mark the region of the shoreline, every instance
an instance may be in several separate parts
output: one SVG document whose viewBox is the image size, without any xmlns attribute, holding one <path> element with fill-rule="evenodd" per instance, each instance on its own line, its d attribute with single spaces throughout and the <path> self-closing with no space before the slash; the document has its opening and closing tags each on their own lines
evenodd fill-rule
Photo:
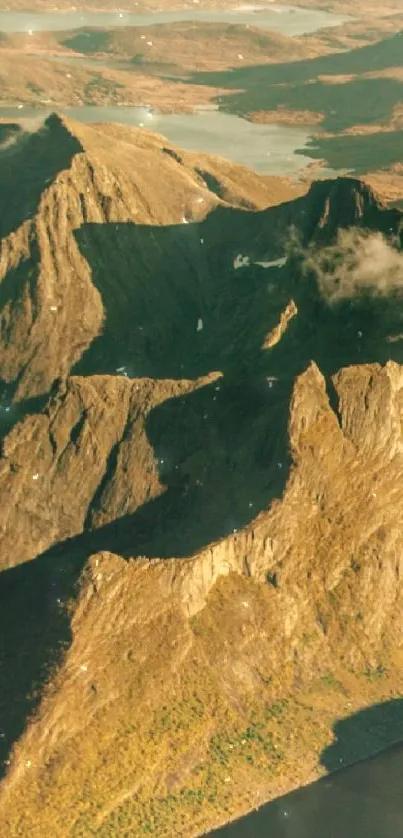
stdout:
<svg viewBox="0 0 403 838">
<path fill-rule="evenodd" d="M 209 0 L 194 0 L 190 3 L 176 2 L 170 3 L 169 7 L 159 6 L 138 0 L 130 7 L 119 6 L 119 10 L 107 5 L 99 5 L 80 4 L 80 10 L 74 5 L 65 6 L 62 10 L 46 3 L 32 6 L 20 6 L 14 9 L 4 8 L 0 10 L 0 14 L 53 15 L 60 17 L 67 15 L 109 15 L 122 20 L 121 24 L 115 24 L 125 26 L 123 19 L 126 16 L 157 14 L 176 14 L 181 12 L 224 13 L 255 14 L 258 19 L 263 12 L 275 11 L 280 15 L 289 13 L 326 14 L 327 16 L 341 19 L 330 23 L 325 26 L 336 27 L 357 18 L 353 13 L 338 12 L 319 4 L 307 7 L 299 3 L 285 3 L 280 0 L 264 0 L 261 4 L 258 0 L 252 4 L 242 4 L 217 0 L 213 3 Z"/>
<path fill-rule="evenodd" d="M 291 785 L 288 790 L 280 794 L 262 801 L 259 805 L 250 807 L 249 809 L 229 820 L 224 820 L 218 823 L 208 830 L 201 833 L 195 833 L 191 838 L 208 838 L 213 835 L 216 830 L 231 826 L 247 818 L 264 807 L 289 795 L 308 788 L 313 785 L 326 778 L 345 773 L 352 769 L 353 767 L 376 760 L 380 756 L 389 754 L 403 748 L 403 739 L 379 749 L 370 754 L 347 763 L 332 771 L 319 772 L 314 776 L 302 784 L 295 786 Z"/>
</svg>

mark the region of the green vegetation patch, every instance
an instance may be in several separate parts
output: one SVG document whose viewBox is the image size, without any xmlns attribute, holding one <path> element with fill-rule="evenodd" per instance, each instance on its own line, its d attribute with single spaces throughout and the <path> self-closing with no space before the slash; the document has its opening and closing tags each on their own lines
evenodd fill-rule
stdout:
<svg viewBox="0 0 403 838">
<path fill-rule="evenodd" d="M 107 31 L 88 30 L 83 29 L 78 31 L 73 35 L 59 42 L 60 44 L 76 52 L 80 52 L 85 54 L 89 54 L 109 51 L 112 38 L 111 34 Z"/>
<path fill-rule="evenodd" d="M 316 138 L 312 140 L 308 147 L 300 150 L 300 154 L 307 154 L 312 158 L 320 160 L 325 159 L 330 167 L 336 169 L 342 169 L 347 166 L 353 172 L 359 174 L 387 167 L 401 162 L 402 156 L 403 130 L 381 131 L 365 135 L 346 135 L 327 138 Z"/>
</svg>

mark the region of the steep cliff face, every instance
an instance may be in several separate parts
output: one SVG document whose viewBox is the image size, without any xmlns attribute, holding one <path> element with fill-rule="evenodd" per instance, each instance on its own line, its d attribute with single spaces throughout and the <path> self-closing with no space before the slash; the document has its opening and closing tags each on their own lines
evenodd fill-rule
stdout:
<svg viewBox="0 0 403 838">
<path fill-rule="evenodd" d="M 334 380 L 339 399 L 337 412 L 330 406 L 324 378 L 314 364 L 294 383 L 288 435 L 294 461 L 283 497 L 244 528 L 187 560 L 125 560 L 108 552 L 98 553 L 85 562 L 73 600 L 69 549 L 51 557 L 38 576 L 30 575 L 35 598 L 46 606 L 40 622 L 53 632 L 46 658 L 57 660 L 63 647 L 63 663 L 54 670 L 37 714 L 15 748 L 3 786 L 0 822 L 10 836 L 22 828 L 36 836 L 50 827 L 56 836 L 131 831 L 139 834 L 151 816 L 157 835 L 196 835 L 214 823 L 224 809 L 233 813 L 319 775 L 318 753 L 330 743 L 334 719 L 401 693 L 402 607 L 400 521 L 401 498 L 403 382 L 401 367 L 392 363 L 343 369 Z M 8 582 L 7 620 L 27 602 L 27 584 L 20 574 Z M 347 760 L 370 752 L 370 743 L 353 743 Z M 8 662 L 6 674 L 19 681 L 23 662 Z M 11 727 L 15 719 L 10 711 L 4 717 Z M 38 645 L 39 625 L 30 642 Z M 387 729 L 385 743 L 397 733 Z M 194 804 L 187 807 L 186 793 Z"/>
<path fill-rule="evenodd" d="M 158 136 L 116 127 L 90 129 L 69 125 L 54 116 L 40 134 L 20 139 L 0 173 L 11 211 L 2 213 L 0 343 L 2 444 L 0 462 L 0 634 L 3 638 L 0 748 L 5 774 L 0 792 L 0 827 L 3 835 L 72 836 L 141 834 L 152 827 L 155 835 L 198 835 L 217 821 L 317 776 L 335 719 L 402 692 L 402 548 L 403 384 L 398 327 L 401 318 L 396 286 L 371 287 L 344 299 L 326 300 L 317 281 L 317 252 L 339 264 L 344 251 L 332 249 L 342 227 L 383 235 L 380 252 L 399 273 L 399 212 L 385 210 L 368 188 L 351 179 L 314 184 L 308 194 L 262 209 L 285 186 L 250 176 L 250 189 L 236 166 L 220 175 L 217 161 L 181 153 Z M 27 168 L 25 191 L 11 193 L 17 167 Z M 357 744 L 346 760 L 364 756 L 370 745 Z M 217 195 L 220 176 L 227 189 L 226 201 Z"/>
<path fill-rule="evenodd" d="M 21 563 L 40 554 L 52 544 L 73 537 L 87 528 L 97 527 L 127 515 L 159 495 L 164 490 L 159 475 L 160 466 L 146 433 L 146 416 L 164 400 L 181 396 L 207 382 L 166 381 L 157 383 L 147 379 L 129 380 L 123 376 L 109 377 L 94 376 L 87 379 L 71 378 L 62 384 L 43 413 L 30 415 L 21 424 L 17 424 L 4 440 L 0 476 L 2 515 L 1 530 L 1 557 L 3 567 Z"/>
<path fill-rule="evenodd" d="M 193 281 L 200 285 L 204 268 L 199 236 L 172 242 L 169 251 L 164 255 L 164 245 L 156 247 L 151 225 L 164 226 L 166 239 L 175 239 L 175 226 L 195 218 L 201 219 L 213 208 L 224 203 L 209 189 L 196 164 L 208 175 L 210 158 L 197 155 L 179 155 L 162 137 L 139 130 L 77 126 L 53 116 L 36 134 L 24 136 L 3 158 L 0 177 L 2 227 L 1 232 L 0 275 L 2 298 L 0 329 L 0 377 L 11 389 L 18 401 L 47 393 L 55 380 L 68 374 L 102 330 L 104 320 L 108 315 L 127 322 L 127 306 L 142 306 L 141 289 L 135 283 L 144 282 L 168 261 L 169 275 L 186 260 L 195 276 Z M 251 207 L 265 205 L 297 191 L 285 183 L 251 176 L 247 191 L 243 183 L 244 168 L 227 165 L 224 179 L 234 204 L 245 202 L 246 191 Z M 111 270 L 119 274 L 123 284 L 112 311 L 106 311 L 117 284 L 110 275 Z M 214 173 L 218 164 L 215 157 L 211 164 Z M 112 371 L 95 368 L 92 372 Z"/>
<path fill-rule="evenodd" d="M 364 183 L 358 180 L 344 177 L 333 181 L 320 181 L 313 183 L 309 192 L 307 217 L 303 226 L 305 243 L 313 238 L 320 242 L 328 241 L 330 236 L 334 236 L 340 228 L 359 227 L 380 230 L 387 232 L 391 227 L 394 231 L 400 217 L 399 211 L 391 210 L 380 212 L 381 207 L 375 193 Z"/>
<path fill-rule="evenodd" d="M 240 167 L 225 165 L 220 179 L 217 175 L 217 159 L 176 152 L 160 136 L 134 129 L 100 129 L 74 125 L 53 116 L 37 134 L 22 138 L 3 160 L 0 185 L 3 204 L 0 267 L 2 302 L 0 326 L 0 377 L 16 401 L 46 394 L 55 381 L 77 368 L 81 373 L 111 373 L 126 363 L 125 354 L 130 356 L 134 374 L 156 377 L 188 377 L 207 373 L 219 365 L 210 355 L 218 351 L 216 334 L 225 320 L 237 334 L 239 313 L 233 311 L 233 260 L 241 250 L 256 261 L 282 256 L 292 227 L 299 229 L 305 245 L 313 239 L 332 236 L 342 220 L 344 225 L 358 224 L 385 229 L 397 227 L 398 213 L 382 211 L 369 189 L 350 179 L 314 185 L 307 196 L 258 212 L 252 211 L 296 192 L 284 183 L 249 175 Z M 210 326 L 189 356 L 190 340 L 199 318 L 210 320 Z M 253 210 L 247 213 L 236 210 L 237 204 Z M 24 171 L 21 189 L 15 187 Z M 226 205 L 217 192 L 233 203 Z"/>
</svg>

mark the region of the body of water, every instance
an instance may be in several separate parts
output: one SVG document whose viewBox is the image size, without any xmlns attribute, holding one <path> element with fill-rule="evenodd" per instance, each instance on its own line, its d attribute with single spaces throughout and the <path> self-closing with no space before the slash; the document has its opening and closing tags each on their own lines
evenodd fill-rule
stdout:
<svg viewBox="0 0 403 838">
<path fill-rule="evenodd" d="M 325 777 L 319 781 L 286 796 L 279 798 L 247 816 L 231 824 L 209 833 L 209 838 L 403 838 L 403 745 L 399 745 L 372 758 Z"/>
<path fill-rule="evenodd" d="M 187 10 L 167 12 L 160 11 L 144 14 L 118 12 L 110 13 L 75 12 L 63 13 L 56 12 L 40 13 L 0 11 L 0 32 L 57 31 L 88 27 L 101 27 L 110 29 L 117 26 L 143 26 L 184 21 L 201 21 L 207 23 L 226 23 L 250 25 L 292 36 L 296 36 L 312 32 L 325 27 L 336 26 L 352 18 L 345 15 L 336 15 L 321 11 L 279 6 L 262 7 L 258 9 L 246 5 L 237 10 L 227 11 L 209 11 Z"/>
<path fill-rule="evenodd" d="M 190 151 L 197 151 L 218 155 L 249 167 L 262 174 L 293 174 L 306 167 L 313 160 L 302 153 L 296 154 L 297 149 L 304 149 L 309 139 L 310 129 L 305 127 L 276 125 L 254 124 L 234 115 L 208 110 L 192 114 L 159 114 L 143 107 L 114 107 L 85 106 L 69 109 L 63 109 L 63 113 L 78 121 L 87 123 L 104 122 L 114 122 L 129 125 L 140 126 L 163 135 L 176 145 Z M 37 120 L 48 115 L 49 111 L 31 108 L 0 108 L 0 118 L 12 121 Z"/>
<path fill-rule="evenodd" d="M 188 150 L 220 155 L 264 174 L 293 174 L 306 167 L 313 160 L 303 152 L 310 136 L 310 127 L 252 124 L 235 115 L 209 111 L 198 114 L 156 114 L 139 107 L 83 107 L 63 110 L 76 120 L 86 122 L 115 122 L 145 127 L 162 134 L 174 143 Z M 71 12 L 32 13 L 0 11 L 0 32 L 67 30 L 83 27 L 146 26 L 154 24 L 181 21 L 227 22 L 256 26 L 294 36 L 331 26 L 336 26 L 351 18 L 344 15 L 335 15 L 319 10 L 307 10 L 270 4 L 267 8 L 245 5 L 231 11 L 209 11 L 187 10 L 168 12 L 159 11 L 148 14 Z M 15 120 L 41 117 L 41 110 L 21 108 L 0 108 L 0 117 Z M 317 175 L 331 175 L 333 170 L 324 170 Z M 88 63 L 89 59 L 77 59 L 81 64 Z"/>
</svg>

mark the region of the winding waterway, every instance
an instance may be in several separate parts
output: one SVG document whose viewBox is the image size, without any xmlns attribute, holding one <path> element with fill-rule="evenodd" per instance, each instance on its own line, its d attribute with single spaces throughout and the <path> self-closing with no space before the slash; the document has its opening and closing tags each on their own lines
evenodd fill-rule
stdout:
<svg viewBox="0 0 403 838">
<path fill-rule="evenodd" d="M 325 27 L 336 26 L 351 18 L 345 15 L 337 15 L 318 10 L 306 10 L 298 8 L 272 5 L 258 8 L 246 4 L 235 10 L 204 11 L 193 9 L 168 12 L 160 11 L 149 13 L 127 13 L 123 12 L 103 13 L 73 11 L 68 13 L 52 12 L 36 13 L 26 12 L 0 11 L 0 32 L 57 31 L 87 27 L 146 26 L 183 21 L 202 21 L 206 23 L 228 23 L 250 25 L 279 32 L 291 36 L 296 36 L 312 32 Z"/>
</svg>

